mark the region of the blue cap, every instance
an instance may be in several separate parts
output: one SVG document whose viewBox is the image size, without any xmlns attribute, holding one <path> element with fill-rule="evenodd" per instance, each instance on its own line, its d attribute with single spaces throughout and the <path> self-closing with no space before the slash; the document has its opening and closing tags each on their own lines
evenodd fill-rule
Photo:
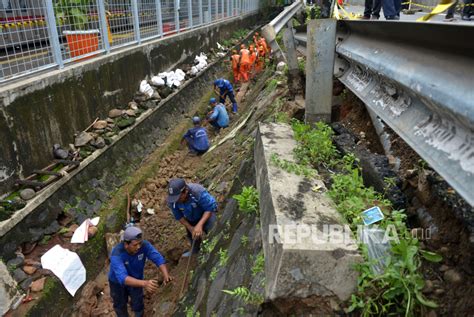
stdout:
<svg viewBox="0 0 474 317">
<path fill-rule="evenodd" d="M 210 98 L 209 104 L 217 103 L 216 102 L 216 98 Z"/>
<path fill-rule="evenodd" d="M 180 178 L 176 178 L 170 180 L 168 188 L 168 195 L 169 193 L 167 200 L 168 203 L 175 203 L 179 198 L 182 192 L 185 188 L 186 184 L 184 180 Z"/>
<path fill-rule="evenodd" d="M 192 118 L 193 124 L 200 124 L 201 121 L 199 117 L 197 116 L 196 116 Z"/>
</svg>

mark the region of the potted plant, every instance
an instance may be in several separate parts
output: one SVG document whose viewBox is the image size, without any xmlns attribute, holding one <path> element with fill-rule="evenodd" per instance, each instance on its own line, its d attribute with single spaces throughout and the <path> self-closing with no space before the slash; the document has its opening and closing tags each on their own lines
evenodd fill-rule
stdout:
<svg viewBox="0 0 474 317">
<path fill-rule="evenodd" d="M 90 28 L 91 24 L 89 14 L 90 0 L 55 0 L 54 5 L 55 12 L 58 23 L 63 29 L 62 33 L 66 36 L 71 58 L 72 58 L 94 52 L 98 50 L 98 40 L 99 30 Z"/>
</svg>

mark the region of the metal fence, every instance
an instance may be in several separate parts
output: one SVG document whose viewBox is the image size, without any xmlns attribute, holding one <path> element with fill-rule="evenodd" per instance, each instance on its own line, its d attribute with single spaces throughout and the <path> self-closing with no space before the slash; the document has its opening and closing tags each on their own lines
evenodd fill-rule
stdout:
<svg viewBox="0 0 474 317">
<path fill-rule="evenodd" d="M 109 52 L 114 49 L 128 45 L 139 44 L 144 41 L 166 36 L 218 21 L 252 13 L 258 10 L 260 1 L 253 0 L 90 0 L 0 0 L 0 83 L 34 72 L 50 68 L 63 68 L 65 64 Z"/>
</svg>

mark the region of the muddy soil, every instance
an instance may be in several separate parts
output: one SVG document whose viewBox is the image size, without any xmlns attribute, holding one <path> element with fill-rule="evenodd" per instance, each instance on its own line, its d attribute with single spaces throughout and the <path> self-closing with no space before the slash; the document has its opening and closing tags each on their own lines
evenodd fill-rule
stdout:
<svg viewBox="0 0 474 317">
<path fill-rule="evenodd" d="M 400 158 L 400 167 L 398 174 L 402 181 L 402 191 L 406 195 L 408 204 L 406 211 L 408 216 L 409 224 L 422 242 L 422 246 L 443 256 L 443 260 L 439 263 L 423 262 L 421 267 L 427 285 L 423 291 L 427 297 L 436 301 L 440 307 L 432 311 L 427 310 L 423 313 L 428 316 L 473 316 L 474 308 L 474 229 L 473 222 L 474 208 L 470 206 L 435 172 L 428 166 L 424 164 L 422 159 L 399 137 L 392 131 L 391 148 L 394 156 Z M 359 137 L 359 142 L 365 146 L 374 153 L 383 154 L 383 150 L 368 113 L 363 103 L 354 95 L 348 91 L 335 89 L 340 95 L 340 104 L 337 108 L 337 115 L 341 123 L 355 135 Z"/>
</svg>

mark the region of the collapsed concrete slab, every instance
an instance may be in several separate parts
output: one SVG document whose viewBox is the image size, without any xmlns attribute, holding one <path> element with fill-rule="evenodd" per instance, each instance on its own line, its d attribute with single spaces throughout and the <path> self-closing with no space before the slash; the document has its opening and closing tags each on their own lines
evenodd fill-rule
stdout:
<svg viewBox="0 0 474 317">
<path fill-rule="evenodd" d="M 266 299 L 272 301 L 291 298 L 306 299 L 310 297 L 321 312 L 330 313 L 341 302 L 347 300 L 356 288 L 358 273 L 353 269 L 353 265 L 362 259 L 357 249 L 357 244 L 342 217 L 335 209 L 331 200 L 327 195 L 324 183 L 317 177 L 308 178 L 287 171 L 275 165 L 275 159 L 295 162 L 293 151 L 297 144 L 290 126 L 281 124 L 261 124 L 257 133 L 255 149 L 255 159 L 258 189 L 260 197 L 261 225 L 265 258 Z"/>
</svg>

